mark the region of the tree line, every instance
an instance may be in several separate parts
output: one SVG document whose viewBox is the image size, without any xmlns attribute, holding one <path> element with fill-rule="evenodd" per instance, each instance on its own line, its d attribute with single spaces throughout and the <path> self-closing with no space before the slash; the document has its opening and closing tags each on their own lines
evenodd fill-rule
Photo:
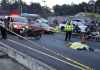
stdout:
<svg viewBox="0 0 100 70">
<path fill-rule="evenodd" d="M 29 5 L 28 5 L 24 2 L 20 0 L 20 3 L 19 0 L 15 0 L 12 4 L 12 2 L 9 2 L 9 0 L 1 0 L 1 1 L 0 5 L 1 3 L 0 8 L 3 8 L 1 9 L 7 11 L 5 12 L 10 12 L 14 9 L 15 9 L 20 12 L 26 13 L 37 14 L 41 15 L 42 17 L 46 17 L 54 15 L 66 16 L 67 15 L 74 15 L 80 12 L 92 12 L 99 13 L 100 15 L 100 0 L 97 0 L 95 3 L 95 5 L 91 5 L 87 3 L 84 2 L 79 4 L 79 5 L 74 4 L 70 5 L 65 4 L 61 5 L 57 5 L 53 6 L 54 13 L 53 11 L 52 13 L 50 8 L 46 6 L 42 6 L 38 3 L 32 3 Z M 22 8 L 22 12 L 21 10 Z"/>
<path fill-rule="evenodd" d="M 9 0 L 1 0 L 0 6 L 1 4 L 0 9 L 1 9 L 5 11 L 7 12 L 5 13 L 9 13 L 13 10 L 15 10 L 20 13 L 22 12 L 23 13 L 38 14 L 44 17 L 47 17 L 51 15 L 52 14 L 49 7 L 46 7 L 42 6 L 38 3 L 32 3 L 29 5 L 28 5 L 24 2 L 20 0 L 20 2 L 17 0 L 16 0 L 12 3 L 13 2 L 9 2 Z"/>
<path fill-rule="evenodd" d="M 70 5 L 66 5 L 66 4 L 59 6 L 61 5 L 57 5 L 53 7 L 55 14 L 56 15 L 74 15 L 80 12 L 87 12 L 92 13 L 96 13 L 100 14 L 100 0 L 98 0 L 94 3 L 96 4 L 91 4 L 83 2 L 78 5 L 74 4 Z"/>
</svg>

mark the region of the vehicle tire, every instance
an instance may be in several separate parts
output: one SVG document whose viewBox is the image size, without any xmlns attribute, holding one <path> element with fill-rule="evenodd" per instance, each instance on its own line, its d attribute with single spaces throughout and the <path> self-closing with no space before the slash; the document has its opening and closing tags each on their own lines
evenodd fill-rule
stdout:
<svg viewBox="0 0 100 70">
<path fill-rule="evenodd" d="M 77 50 L 82 51 L 83 50 L 87 50 L 85 47 L 83 48 L 77 48 Z"/>
<path fill-rule="evenodd" d="M 49 30 L 48 34 L 54 34 L 54 32 L 50 31 Z"/>
<path fill-rule="evenodd" d="M 45 31 L 44 34 L 54 34 L 54 32 L 50 31 Z"/>
<path fill-rule="evenodd" d="M 63 32 L 64 32 L 65 27 L 63 25 L 61 28 L 62 33 Z"/>
<path fill-rule="evenodd" d="M 93 48 L 89 48 L 89 52 L 90 51 L 94 52 L 94 49 Z"/>
<path fill-rule="evenodd" d="M 19 30 L 15 29 L 14 28 L 14 32 L 18 34 L 20 34 L 20 30 L 18 29 Z"/>
</svg>

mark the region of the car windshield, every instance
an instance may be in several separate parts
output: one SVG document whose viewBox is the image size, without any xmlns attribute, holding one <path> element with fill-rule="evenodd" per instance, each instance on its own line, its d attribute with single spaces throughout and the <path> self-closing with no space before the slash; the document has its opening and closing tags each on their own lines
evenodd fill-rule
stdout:
<svg viewBox="0 0 100 70">
<path fill-rule="evenodd" d="M 41 23 L 41 26 L 44 27 L 49 27 L 49 25 L 45 23 Z"/>
<path fill-rule="evenodd" d="M 48 24 L 48 22 L 44 21 L 42 23 Z"/>
<path fill-rule="evenodd" d="M 32 20 L 34 21 L 40 17 L 38 14 L 33 14 L 23 13 L 22 16 Z"/>
<path fill-rule="evenodd" d="M 28 21 L 26 18 L 22 17 L 14 17 L 14 22 L 20 22 L 25 24 L 29 22 Z"/>
</svg>

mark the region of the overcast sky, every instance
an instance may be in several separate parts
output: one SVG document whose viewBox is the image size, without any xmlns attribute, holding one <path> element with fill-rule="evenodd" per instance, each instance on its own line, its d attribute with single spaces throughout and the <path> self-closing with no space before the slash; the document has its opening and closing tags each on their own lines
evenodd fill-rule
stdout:
<svg viewBox="0 0 100 70">
<path fill-rule="evenodd" d="M 59 4 L 60 5 L 65 4 L 69 4 L 73 3 L 78 4 L 82 2 L 88 2 L 90 0 L 45 0 L 48 7 L 50 7 L 50 8 L 54 5 Z M 44 5 L 43 0 L 22 0 L 28 3 L 29 4 L 31 2 L 38 2 L 43 6 Z"/>
</svg>

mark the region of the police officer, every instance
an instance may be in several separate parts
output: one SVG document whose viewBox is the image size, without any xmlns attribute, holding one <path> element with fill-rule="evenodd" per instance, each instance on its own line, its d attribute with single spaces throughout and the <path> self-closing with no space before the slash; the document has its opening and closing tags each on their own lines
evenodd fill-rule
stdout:
<svg viewBox="0 0 100 70">
<path fill-rule="evenodd" d="M 7 17 L 4 22 L 5 24 L 5 28 L 9 29 L 9 27 L 11 19 L 10 17 Z"/>
<path fill-rule="evenodd" d="M 67 41 L 67 39 L 70 41 L 73 30 L 73 24 L 71 24 L 71 21 L 69 22 L 65 25 L 65 33 L 66 31 L 65 41 Z"/>
<path fill-rule="evenodd" d="M 7 32 L 5 27 L 5 23 L 6 19 L 5 18 L 1 24 L 2 24 L 0 27 L 2 38 L 0 39 L 7 39 Z"/>
</svg>

